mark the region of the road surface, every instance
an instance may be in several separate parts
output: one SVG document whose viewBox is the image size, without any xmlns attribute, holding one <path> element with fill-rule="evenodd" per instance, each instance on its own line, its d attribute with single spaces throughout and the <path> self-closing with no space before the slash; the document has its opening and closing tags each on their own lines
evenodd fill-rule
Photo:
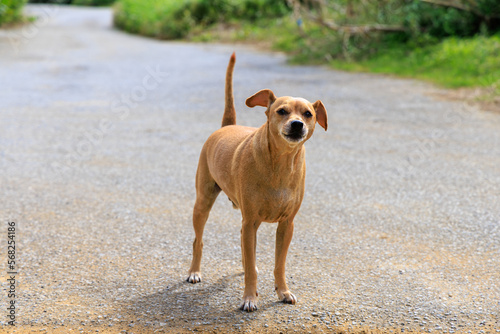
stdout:
<svg viewBox="0 0 500 334">
<path fill-rule="evenodd" d="M 110 9 L 40 6 L 28 6 L 28 12 L 40 18 L 30 25 L 0 32 L 0 129 L 1 305 L 0 332 L 95 333 L 245 332 L 266 333 L 315 332 L 380 333 L 400 332 L 467 333 L 500 333 L 500 116 L 462 103 L 435 99 L 438 89 L 425 83 L 366 74 L 351 74 L 320 67 L 287 66 L 284 55 L 259 52 L 249 47 L 158 41 L 131 35 L 112 29 Z M 263 224 L 258 232 L 259 311 L 249 314 L 238 310 L 243 291 L 240 244 L 240 215 L 221 194 L 206 225 L 203 265 L 204 282 L 194 285 L 185 282 L 191 259 L 193 232 L 190 215 L 194 201 L 194 179 L 199 152 L 207 136 L 221 125 L 225 68 L 233 49 L 238 54 L 233 83 L 239 125 L 260 126 L 265 120 L 264 109 L 244 107 L 244 99 L 262 88 L 270 88 L 278 95 L 302 96 L 312 101 L 322 99 L 328 111 L 330 127 L 326 133 L 318 126 L 312 139 L 306 143 L 308 172 L 304 202 L 295 222 L 295 231 L 287 262 L 287 280 L 299 303 L 294 306 L 280 304 L 274 291 L 273 276 L 275 224 Z M 7 241 L 16 240 L 14 275 L 7 265 Z M 10 302 L 14 300 L 16 328 L 8 326 Z M 10 238 L 8 222 L 14 223 Z M 8 296 L 13 287 L 16 296 Z"/>
</svg>

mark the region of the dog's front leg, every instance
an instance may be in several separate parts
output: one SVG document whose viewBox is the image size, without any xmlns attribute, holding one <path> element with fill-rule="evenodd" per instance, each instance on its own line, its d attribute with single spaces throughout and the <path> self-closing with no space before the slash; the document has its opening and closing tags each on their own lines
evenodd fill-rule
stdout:
<svg viewBox="0 0 500 334">
<path fill-rule="evenodd" d="M 297 298 L 290 292 L 286 283 L 285 270 L 285 265 L 288 249 L 291 242 L 294 228 L 293 220 L 279 222 L 277 230 L 276 239 L 275 268 L 274 272 L 275 278 L 275 288 L 279 299 L 288 304 L 294 304 L 297 302 Z"/>
<path fill-rule="evenodd" d="M 260 222 L 252 220 L 243 219 L 241 234 L 242 242 L 242 252 L 244 271 L 245 288 L 243 298 L 243 303 L 240 308 L 245 311 L 252 312 L 257 309 L 257 281 L 256 258 L 256 235 Z"/>
</svg>

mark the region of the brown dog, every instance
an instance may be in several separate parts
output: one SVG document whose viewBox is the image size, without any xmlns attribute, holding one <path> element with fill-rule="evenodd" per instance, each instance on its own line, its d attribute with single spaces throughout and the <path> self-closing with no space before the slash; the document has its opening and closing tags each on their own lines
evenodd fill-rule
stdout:
<svg viewBox="0 0 500 334">
<path fill-rule="evenodd" d="M 232 74 L 235 62 L 234 52 L 230 59 L 226 75 L 226 97 L 222 128 L 213 133 L 204 144 L 200 156 L 196 178 L 196 200 L 193 212 L 193 222 L 195 233 L 195 240 L 193 244 L 193 258 L 187 281 L 193 283 L 201 282 L 200 267 L 203 243 L 202 238 L 204 227 L 213 204 L 221 190 L 229 197 L 235 208 L 240 208 L 242 213 L 241 246 L 245 280 L 245 287 L 241 309 L 251 312 L 257 309 L 257 273 L 255 253 L 256 247 L 256 232 L 262 222 L 278 222 L 274 273 L 275 277 L 275 288 L 280 299 L 286 303 L 295 304 L 297 300 L 287 287 L 285 276 L 285 264 L 288 248 L 292 238 L 294 224 L 293 220 L 299 209 L 304 195 L 305 173 L 305 153 L 304 142 L 310 138 L 317 122 L 326 130 L 327 126 L 327 112 L 322 102 L 318 100 L 312 104 L 303 98 L 283 97 L 276 98 L 273 92 L 268 89 L 261 90 L 246 100 L 246 105 L 250 107 L 259 106 L 266 107 L 267 122 L 259 128 L 237 126 L 232 89 Z"/>
</svg>

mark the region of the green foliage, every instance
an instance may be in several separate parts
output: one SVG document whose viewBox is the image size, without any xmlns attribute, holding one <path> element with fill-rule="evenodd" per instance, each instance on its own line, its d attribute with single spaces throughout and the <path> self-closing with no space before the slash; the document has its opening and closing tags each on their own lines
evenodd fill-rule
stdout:
<svg viewBox="0 0 500 334">
<path fill-rule="evenodd" d="M 324 0 L 321 6 L 302 6 L 303 10 L 309 13 L 305 17 L 315 16 L 337 28 L 333 29 L 326 28 L 314 20 L 305 20 L 305 36 L 306 42 L 301 43 L 310 46 L 294 55 L 296 60 L 308 59 L 315 61 L 323 59 L 340 59 L 352 61 L 369 59 L 388 49 L 395 48 L 415 49 L 437 44 L 442 40 L 449 37 L 472 37 L 478 35 L 487 36 L 500 32 L 500 0 L 477 0 L 473 1 L 459 0 L 449 0 L 445 1 L 437 0 L 375 0 L 371 1 L 355 0 Z M 351 29 L 358 26 L 359 30 Z"/>
<path fill-rule="evenodd" d="M 480 36 L 472 38 L 462 39 L 454 37 L 448 38 L 437 44 L 419 48 L 410 49 L 403 45 L 394 45 L 372 57 L 366 60 L 354 63 L 337 60 L 332 61 L 333 66 L 346 70 L 367 71 L 379 73 L 392 73 L 402 76 L 419 78 L 452 88 L 459 87 L 471 87 L 475 86 L 488 87 L 500 84 L 500 35 L 490 37 Z"/>
<path fill-rule="evenodd" d="M 6 24 L 13 23 L 22 20 L 22 9 L 25 3 L 25 0 L 0 0 L 0 26 Z"/>
<path fill-rule="evenodd" d="M 477 7 L 465 7 L 461 9 L 450 7 L 441 6 L 416 0 L 405 6 L 405 23 L 414 36 L 426 34 L 434 37 L 441 38 L 453 36 L 464 37 L 469 37 L 479 33 L 492 33 L 499 31 L 500 27 L 497 20 L 492 17 L 496 16 L 500 17 L 500 3 L 496 0 L 477 0 Z"/>
<path fill-rule="evenodd" d="M 88 6 L 108 6 L 114 3 L 117 0 L 29 0 L 30 3 L 40 3 L 61 4 L 70 4 Z"/>
<path fill-rule="evenodd" d="M 30 0 L 27 2 L 32 3 L 39 3 L 56 4 L 69 4 L 73 1 L 71 0 Z"/>
<path fill-rule="evenodd" d="M 294 63 L 329 63 L 335 67 L 350 70 L 389 73 L 428 80 L 449 87 L 475 86 L 500 87 L 500 0 L 478 0 L 474 1 L 448 0 L 463 8 L 440 6 L 417 0 L 327 0 L 323 2 L 299 0 L 309 15 L 301 14 L 305 20 L 301 29 L 297 29 L 296 18 L 285 0 L 180 0 L 121 0 L 117 3 L 114 20 L 117 26 L 130 32 L 167 39 L 183 38 L 189 36 L 199 41 L 212 41 L 222 39 L 226 41 L 245 41 L 249 40 L 287 52 Z M 338 27 L 402 27 L 401 31 L 375 29 L 358 32 L 346 29 L 332 29 L 306 18 L 321 13 L 322 18 Z M 319 3 L 324 3 L 327 7 L 317 8 Z M 232 28 L 232 32 L 227 32 L 227 27 Z M 465 7 L 473 3 L 475 7 Z"/>
<path fill-rule="evenodd" d="M 239 12 L 237 18 L 247 20 L 254 21 L 258 19 L 265 18 L 272 18 L 281 17 L 286 15 L 290 13 L 290 9 L 287 5 L 286 1 L 259 0 L 248 0 L 243 2 Z"/>
<path fill-rule="evenodd" d="M 185 37 L 196 27 L 206 27 L 219 22 L 227 22 L 238 19 L 255 20 L 260 18 L 281 16 L 289 11 L 285 0 L 276 1 L 270 0 L 186 0 L 182 1 L 168 0 L 145 0 L 141 1 L 129 0 L 121 0 L 116 7 L 114 21 L 116 26 L 127 31 L 165 39 L 175 39 Z"/>
<path fill-rule="evenodd" d="M 73 0 L 72 3 L 72 4 L 76 5 L 93 6 L 108 6 L 114 3 L 116 1 L 114 0 Z"/>
<path fill-rule="evenodd" d="M 195 24 L 189 12 L 185 7 L 186 2 L 178 1 L 164 1 L 147 0 L 143 1 L 123 0 L 117 3 L 115 10 L 114 19 L 114 24 L 118 27 L 129 32 L 165 39 L 172 39 L 181 38 L 186 35 L 193 25 Z"/>
</svg>

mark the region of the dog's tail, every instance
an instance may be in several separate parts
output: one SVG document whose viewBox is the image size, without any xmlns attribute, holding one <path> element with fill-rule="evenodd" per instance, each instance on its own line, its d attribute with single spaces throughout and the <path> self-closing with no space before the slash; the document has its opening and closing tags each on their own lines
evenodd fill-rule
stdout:
<svg viewBox="0 0 500 334">
<path fill-rule="evenodd" d="M 234 104 L 232 81 L 233 72 L 236 59 L 234 51 L 230 58 L 226 73 L 225 92 L 225 108 L 221 127 L 229 125 L 236 125 L 236 114 Z"/>
</svg>

